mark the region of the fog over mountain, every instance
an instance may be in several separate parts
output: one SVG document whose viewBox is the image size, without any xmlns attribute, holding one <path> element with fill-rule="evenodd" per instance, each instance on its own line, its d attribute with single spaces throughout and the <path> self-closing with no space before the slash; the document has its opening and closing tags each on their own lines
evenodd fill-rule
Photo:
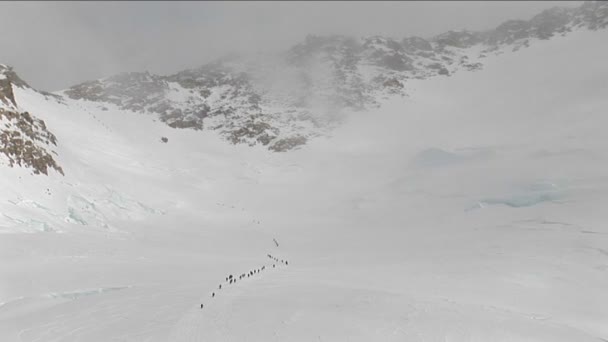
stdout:
<svg viewBox="0 0 608 342">
<path fill-rule="evenodd" d="M 373 341 L 454 342 L 489 341 L 608 342 L 608 141 L 606 137 L 608 96 L 608 1 L 553 2 L 313 2 L 129 2 L 1 3 L 0 88 L 0 341 Z"/>
<path fill-rule="evenodd" d="M 449 1 L 419 2 L 237 2 L 146 1 L 128 2 L 9 2 L 0 2 L 0 29 L 7 34 L 0 35 L 0 61 L 13 66 L 35 87 L 49 91 L 59 90 L 80 82 L 128 71 L 148 71 L 158 74 L 169 74 L 203 64 L 232 51 L 283 50 L 303 39 L 309 34 L 341 34 L 359 36 L 383 35 L 397 38 L 413 35 L 427 38 L 449 30 L 482 30 L 492 28 L 504 21 L 513 18 L 528 19 L 540 11 L 555 6 L 576 7 L 581 2 L 544 1 L 508 2 L 485 2 L 475 1 L 454 3 Z"/>
</svg>

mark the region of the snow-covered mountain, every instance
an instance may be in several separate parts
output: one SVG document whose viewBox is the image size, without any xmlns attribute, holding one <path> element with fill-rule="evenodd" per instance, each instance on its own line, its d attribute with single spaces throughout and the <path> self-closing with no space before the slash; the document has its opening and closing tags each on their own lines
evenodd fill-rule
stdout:
<svg viewBox="0 0 608 342">
<path fill-rule="evenodd" d="M 490 55 L 520 48 L 577 29 L 603 30 L 608 24 L 608 5 L 604 2 L 588 2 L 577 8 L 557 8 L 546 10 L 528 21 L 514 20 L 503 23 L 493 30 L 484 32 L 450 31 L 427 40 L 419 37 L 407 37 L 399 40 L 380 36 L 361 38 L 341 36 L 311 36 L 279 56 L 238 57 L 233 56 L 193 69 L 166 76 L 153 75 L 149 73 L 126 73 L 77 85 L 60 93 L 66 97 L 116 105 L 122 109 L 153 114 L 172 127 L 219 130 L 231 143 L 262 144 L 275 151 L 285 151 L 296 147 L 334 127 L 343 109 L 365 110 L 377 105 L 379 97 L 389 94 L 408 95 L 403 86 L 408 80 L 450 75 L 460 70 L 473 71 L 483 67 L 483 59 Z"/>
<path fill-rule="evenodd" d="M 574 9 L 546 11 L 529 21 L 510 21 L 489 32 L 450 32 L 431 39 L 310 37 L 279 56 L 237 56 L 168 76 L 129 72 L 50 94 L 33 89 L 6 65 L 0 71 L 0 341 L 497 341 L 598 342 L 608 340 L 608 226 L 608 141 L 606 137 L 608 98 L 608 38 L 606 2 L 591 2 Z"/>
</svg>

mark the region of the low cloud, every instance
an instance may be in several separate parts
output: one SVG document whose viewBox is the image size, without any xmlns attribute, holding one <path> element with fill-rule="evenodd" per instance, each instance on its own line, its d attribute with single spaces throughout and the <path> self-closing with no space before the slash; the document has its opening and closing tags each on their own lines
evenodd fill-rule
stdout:
<svg viewBox="0 0 608 342">
<path fill-rule="evenodd" d="M 272 51 L 284 49 L 298 42 L 308 34 L 386 35 L 397 38 L 413 35 L 429 37 L 451 29 L 483 30 L 493 28 L 506 19 L 527 19 L 544 9 L 555 6 L 577 6 L 580 2 L 541 1 L 537 2 L 374 2 L 52 2 L 0 2 L 0 62 L 13 65 L 18 73 L 35 87 L 46 90 L 58 90 L 86 80 L 99 78 L 124 71 L 148 71 L 161 74 L 167 74 L 203 64 L 223 54 L 235 51 Z"/>
</svg>

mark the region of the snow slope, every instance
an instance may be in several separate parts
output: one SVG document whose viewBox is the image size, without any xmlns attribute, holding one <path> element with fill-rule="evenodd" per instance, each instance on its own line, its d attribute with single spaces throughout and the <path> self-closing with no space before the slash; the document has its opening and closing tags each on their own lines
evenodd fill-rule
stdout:
<svg viewBox="0 0 608 342">
<path fill-rule="evenodd" d="M 349 113 L 348 120 L 328 137 L 321 137 L 290 153 L 272 153 L 260 146 L 228 145 L 215 131 L 174 130 L 162 122 L 109 105 L 106 110 L 81 100 L 51 101 L 30 88 L 14 89 L 19 106 L 40 117 L 57 137 L 57 160 L 65 174 L 32 177 L 26 168 L 1 168 L 0 186 L 0 341 L 582 341 L 608 341 L 608 229 L 605 224 L 608 199 L 608 141 L 605 137 L 608 78 L 608 30 L 577 30 L 567 35 L 533 43 L 529 48 L 486 58 L 483 70 L 407 82 L 408 97 L 390 97 L 374 111 Z M 224 278 L 264 267 L 263 271 L 229 285 Z M 269 259 L 268 254 L 289 261 L 288 265 Z"/>
</svg>

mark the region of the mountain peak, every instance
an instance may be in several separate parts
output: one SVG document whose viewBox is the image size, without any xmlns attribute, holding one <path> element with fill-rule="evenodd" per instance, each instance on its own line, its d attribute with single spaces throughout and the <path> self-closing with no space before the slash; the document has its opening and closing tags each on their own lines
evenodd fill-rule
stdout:
<svg viewBox="0 0 608 342">
<path fill-rule="evenodd" d="M 13 91 L 13 86 L 24 88 L 30 88 L 28 84 L 24 81 L 14 72 L 13 68 L 4 64 L 0 64 L 0 103 L 8 108 L 15 109 L 17 108 L 17 103 Z"/>
</svg>

